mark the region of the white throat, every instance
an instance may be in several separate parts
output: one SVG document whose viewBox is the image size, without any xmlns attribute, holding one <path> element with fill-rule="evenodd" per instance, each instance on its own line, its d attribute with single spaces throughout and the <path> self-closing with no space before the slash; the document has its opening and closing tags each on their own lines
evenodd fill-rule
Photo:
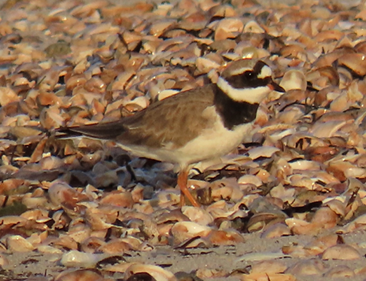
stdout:
<svg viewBox="0 0 366 281">
<path fill-rule="evenodd" d="M 266 86 L 262 86 L 253 88 L 237 89 L 230 86 L 230 85 L 226 80 L 221 77 L 219 77 L 217 83 L 218 87 L 232 99 L 235 101 L 243 102 L 247 102 L 252 104 L 261 102 L 271 90 L 270 89 L 270 88 Z"/>
</svg>

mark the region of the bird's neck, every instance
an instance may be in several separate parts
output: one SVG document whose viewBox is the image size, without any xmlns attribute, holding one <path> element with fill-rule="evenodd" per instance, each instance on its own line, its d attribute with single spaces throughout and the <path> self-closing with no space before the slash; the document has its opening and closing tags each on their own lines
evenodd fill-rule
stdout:
<svg viewBox="0 0 366 281">
<path fill-rule="evenodd" d="M 236 126 L 252 122 L 256 119 L 257 110 L 260 103 L 251 103 L 243 101 L 236 101 L 223 92 L 220 87 L 216 86 L 215 93 L 214 102 L 217 112 L 220 116 L 222 120 L 224 125 L 227 129 L 231 130 L 235 129 Z"/>
</svg>

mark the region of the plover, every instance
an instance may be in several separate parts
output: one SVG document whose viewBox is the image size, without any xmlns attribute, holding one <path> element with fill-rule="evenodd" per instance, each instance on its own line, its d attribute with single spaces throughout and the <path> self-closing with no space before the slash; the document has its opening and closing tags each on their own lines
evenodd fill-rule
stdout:
<svg viewBox="0 0 366 281">
<path fill-rule="evenodd" d="M 179 171 L 177 183 L 181 191 L 180 205 L 184 205 L 184 195 L 195 207 L 200 205 L 187 189 L 188 174 L 191 166 L 196 163 L 220 157 L 225 155 L 237 147 L 252 128 L 252 124 L 255 120 L 259 104 L 272 90 L 285 91 L 273 81 L 271 68 L 261 60 L 251 59 L 243 59 L 230 63 L 218 78 L 217 83 L 213 83 L 191 90 L 182 92 L 151 104 L 145 109 L 115 122 L 66 128 L 72 132 L 76 132 L 88 137 L 113 140 L 123 148 L 136 156 L 154 159 L 159 161 L 173 163 L 178 165 Z"/>
</svg>

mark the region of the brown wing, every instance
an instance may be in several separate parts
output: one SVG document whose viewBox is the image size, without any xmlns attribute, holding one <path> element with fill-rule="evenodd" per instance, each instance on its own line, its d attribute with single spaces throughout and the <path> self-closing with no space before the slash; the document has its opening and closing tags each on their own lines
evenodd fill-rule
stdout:
<svg viewBox="0 0 366 281">
<path fill-rule="evenodd" d="M 191 91 L 184 92 L 152 104 L 144 111 L 138 113 L 124 120 L 125 132 L 118 136 L 117 140 L 123 144 L 145 145 L 158 148 L 170 143 L 174 143 L 176 147 L 181 147 L 186 143 L 199 135 L 200 131 L 210 125 L 208 120 L 202 113 L 206 107 L 213 105 L 214 99 L 214 85 L 207 85 L 207 86 Z"/>
<path fill-rule="evenodd" d="M 207 106 L 213 105 L 214 97 L 215 85 L 208 85 L 193 91 L 189 91 L 181 93 L 152 104 L 148 108 L 133 115 L 116 122 L 98 124 L 78 127 L 68 128 L 69 131 L 80 133 L 89 137 L 107 139 L 114 139 L 124 145 L 144 145 L 157 148 L 162 147 L 169 143 L 173 142 L 176 147 L 181 147 L 187 142 L 197 137 L 200 131 L 210 125 L 209 121 L 202 113 Z"/>
</svg>

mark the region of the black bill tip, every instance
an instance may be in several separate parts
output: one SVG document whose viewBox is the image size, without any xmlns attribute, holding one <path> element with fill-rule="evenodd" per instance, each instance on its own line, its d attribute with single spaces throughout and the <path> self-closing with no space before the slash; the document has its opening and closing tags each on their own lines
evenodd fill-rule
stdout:
<svg viewBox="0 0 366 281">
<path fill-rule="evenodd" d="M 278 84 L 272 80 L 268 85 L 268 87 L 272 90 L 280 92 L 285 92 L 287 91 Z"/>
</svg>

